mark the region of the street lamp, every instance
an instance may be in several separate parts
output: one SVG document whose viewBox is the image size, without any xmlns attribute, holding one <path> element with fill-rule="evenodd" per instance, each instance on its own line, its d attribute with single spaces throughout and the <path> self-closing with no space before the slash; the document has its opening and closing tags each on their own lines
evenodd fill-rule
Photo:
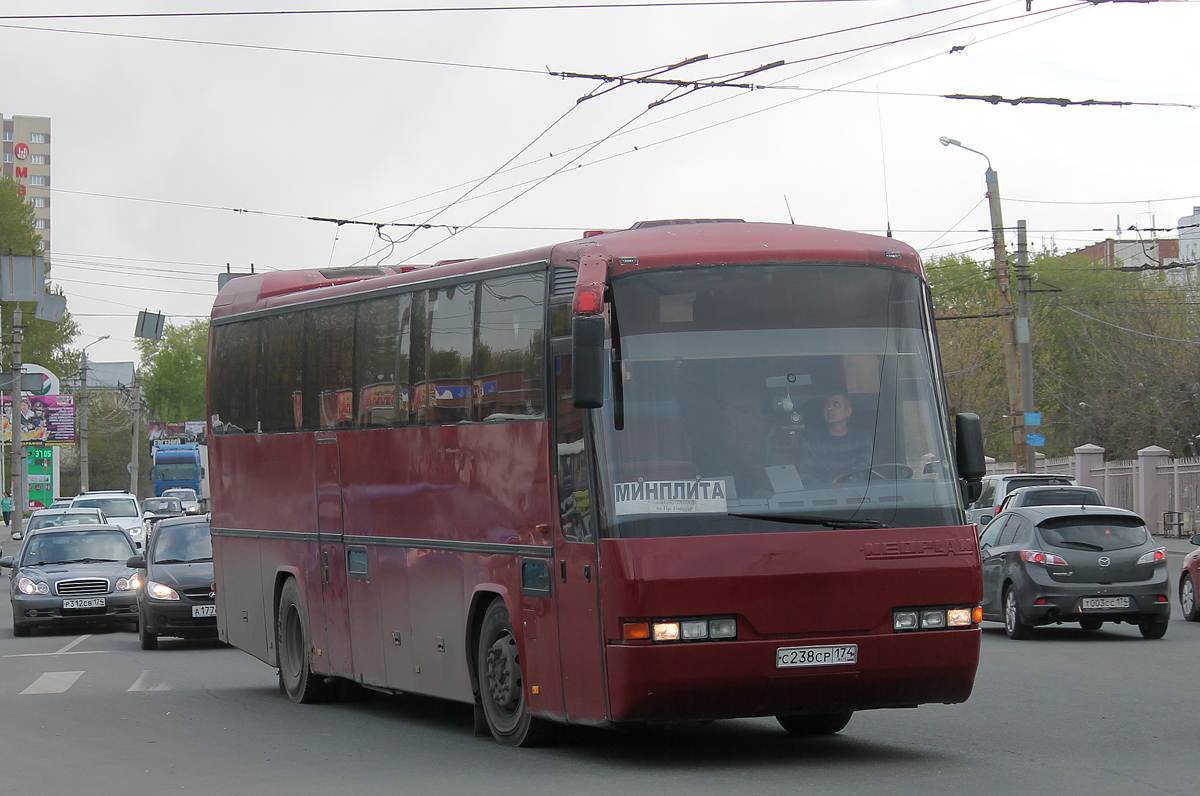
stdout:
<svg viewBox="0 0 1200 796">
<path fill-rule="evenodd" d="M 88 431 L 87 375 L 88 365 L 86 351 L 89 347 L 101 341 L 109 339 L 110 335 L 106 334 L 83 347 L 80 356 L 80 372 L 81 376 L 80 387 L 79 425 L 80 433 L 80 493 L 88 492 L 89 487 Z"/>
<path fill-rule="evenodd" d="M 991 221 L 995 267 L 1003 314 L 1000 321 L 1010 401 L 1010 415 L 1015 463 L 1021 471 L 1032 472 L 1035 468 L 1032 448 L 1028 447 L 1023 412 L 1032 411 L 1032 376 L 1031 363 L 1023 367 L 1018 358 L 1016 327 L 1018 319 L 1014 312 L 1005 243 L 997 174 L 986 154 L 964 145 L 956 139 L 941 135 L 939 142 L 944 146 L 954 146 L 982 156 L 987 162 L 985 178 Z M 1022 355 L 1029 344 L 1028 320 L 1023 325 Z M 1027 319 L 1028 315 L 1023 312 L 1022 316 Z M 1027 309 L 1022 301 L 1022 310 Z"/>
</svg>

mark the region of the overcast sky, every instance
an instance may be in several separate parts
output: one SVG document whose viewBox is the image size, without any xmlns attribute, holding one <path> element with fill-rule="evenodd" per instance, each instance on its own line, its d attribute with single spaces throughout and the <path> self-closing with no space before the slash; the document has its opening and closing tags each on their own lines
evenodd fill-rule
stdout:
<svg viewBox="0 0 1200 796">
<path fill-rule="evenodd" d="M 1078 248 L 1134 226 L 1166 238 L 1200 200 L 1200 109 L 1200 95 L 1195 54 L 1200 2 L 1108 3 L 1026 0 L 882 0 L 519 10 L 447 10 L 467 2 L 375 0 L 258 0 L 146 2 L 0 2 L 0 113 L 52 117 L 52 274 L 84 332 L 77 345 L 111 334 L 88 351 L 96 361 L 131 359 L 136 311 L 159 310 L 176 324 L 209 314 L 219 272 L 411 262 L 490 255 L 571 239 L 587 229 L 618 228 L 657 218 L 738 217 L 796 223 L 894 234 L 930 258 L 954 251 L 989 257 L 983 157 L 937 142 L 943 134 L 987 154 L 999 175 L 1006 227 L 1026 218 L 1034 247 Z M 639 76 L 702 54 L 710 57 L 658 77 L 754 84 L 762 89 L 619 84 L 553 76 L 549 72 Z M 953 93 L 1145 103 L 1126 107 L 993 104 L 940 98 Z M 163 12 L 388 9 L 406 12 L 305 15 L 162 17 Z M 148 14 L 122 19 L 17 19 L 25 14 Z M 396 225 L 377 228 L 306 220 L 310 216 Z M 414 230 L 398 224 L 427 223 L 453 227 Z M 744 78 L 746 72 L 780 61 L 786 63 Z"/>
</svg>

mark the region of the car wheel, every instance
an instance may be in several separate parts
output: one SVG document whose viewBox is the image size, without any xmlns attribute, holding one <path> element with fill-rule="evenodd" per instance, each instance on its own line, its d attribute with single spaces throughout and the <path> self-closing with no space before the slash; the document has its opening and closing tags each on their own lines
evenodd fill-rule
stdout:
<svg viewBox="0 0 1200 796">
<path fill-rule="evenodd" d="M 480 700 L 488 727 L 496 740 L 505 746 L 524 747 L 540 745 L 548 737 L 548 727 L 544 721 L 533 717 L 527 706 L 518 646 L 510 619 L 503 600 L 497 598 L 489 606 L 482 621 L 477 651 L 477 666 Z"/>
<path fill-rule="evenodd" d="M 140 646 L 141 650 L 158 650 L 158 636 L 147 628 L 147 623 L 143 621 L 138 623 L 138 631 Z"/>
<path fill-rule="evenodd" d="M 1191 574 L 1185 572 L 1180 582 L 1180 602 L 1184 618 L 1193 622 L 1200 621 L 1200 605 L 1197 600 L 1196 585 Z"/>
<path fill-rule="evenodd" d="M 1032 627 L 1024 622 L 1021 613 L 1018 599 L 1014 590 L 1011 585 L 1005 589 L 1003 600 L 1004 612 L 1004 618 L 1006 633 L 1010 639 L 1019 640 L 1028 639 L 1032 633 Z"/>
<path fill-rule="evenodd" d="M 16 637 L 27 637 L 31 635 L 32 628 L 29 624 L 16 621 L 14 616 L 13 629 L 13 635 Z"/>
<path fill-rule="evenodd" d="M 281 591 L 276 628 L 276 636 L 281 689 L 293 702 L 307 704 L 327 701 L 333 696 L 333 688 L 325 680 L 324 676 L 313 673 L 311 669 L 311 646 L 307 618 L 296 581 L 289 578 Z"/>
<path fill-rule="evenodd" d="M 1088 618 L 1080 620 L 1079 625 L 1084 630 L 1092 631 L 1099 630 L 1103 624 L 1103 620 L 1096 618 Z"/>
<path fill-rule="evenodd" d="M 1138 626 L 1142 636 L 1147 639 L 1159 639 L 1163 638 L 1168 628 L 1169 620 L 1164 618 L 1152 617 L 1149 617 L 1139 620 Z"/>
<path fill-rule="evenodd" d="M 789 734 L 797 736 L 820 736 L 836 734 L 846 727 L 852 716 L 852 711 L 802 715 L 784 715 L 776 716 L 777 721 Z"/>
</svg>

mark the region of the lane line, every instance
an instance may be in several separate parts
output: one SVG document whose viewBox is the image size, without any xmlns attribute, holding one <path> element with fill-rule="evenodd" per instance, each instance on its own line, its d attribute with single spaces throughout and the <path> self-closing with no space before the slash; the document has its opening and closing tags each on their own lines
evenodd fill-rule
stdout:
<svg viewBox="0 0 1200 796">
<path fill-rule="evenodd" d="M 54 654 L 62 654 L 67 652 L 84 641 L 92 637 L 93 634 L 85 634 L 80 636 L 59 650 Z"/>
<path fill-rule="evenodd" d="M 107 654 L 113 650 L 81 650 L 77 651 L 42 653 L 26 653 L 5 655 L 0 657 L 7 658 L 34 657 L 46 657 L 62 655 L 100 654 Z"/>
<path fill-rule="evenodd" d="M 164 681 L 152 686 L 147 687 L 147 683 L 150 679 L 151 670 L 143 670 L 141 674 L 134 683 L 127 691 L 130 692 L 155 691 L 170 691 L 171 687 L 168 683 Z"/>
<path fill-rule="evenodd" d="M 54 694 L 66 692 L 84 673 L 83 671 L 66 671 L 64 672 L 45 672 L 32 684 L 21 692 L 21 694 Z"/>
</svg>

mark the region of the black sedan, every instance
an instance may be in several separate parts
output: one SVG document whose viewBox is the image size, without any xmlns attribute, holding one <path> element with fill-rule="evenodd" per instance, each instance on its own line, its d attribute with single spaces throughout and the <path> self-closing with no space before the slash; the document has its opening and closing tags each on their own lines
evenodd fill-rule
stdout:
<svg viewBox="0 0 1200 796">
<path fill-rule="evenodd" d="M 29 533 L 17 558 L 8 555 L 0 559 L 0 567 L 13 570 L 10 577 L 10 596 L 13 613 L 13 632 L 15 636 L 28 636 L 34 627 L 76 623 L 101 624 L 136 623 L 138 618 L 136 596 L 135 573 L 127 565 L 127 559 L 134 554 L 133 543 L 122 528 L 112 525 L 91 524 L 39 528 Z"/>
<path fill-rule="evenodd" d="M 139 632 L 141 648 L 147 650 L 158 649 L 158 636 L 172 636 L 184 638 L 215 638 L 217 634 L 212 545 L 207 517 L 184 516 L 161 520 L 156 526 L 144 556 L 132 556 L 127 562 L 130 567 L 144 570 L 137 592 L 137 598 L 141 613 Z"/>
<path fill-rule="evenodd" d="M 1120 508 L 1076 505 L 1013 508 L 998 515 L 986 528 L 979 541 L 983 565 L 983 618 L 1003 621 L 1010 639 L 1028 638 L 1036 625 L 1072 622 L 1087 630 L 1098 630 L 1105 621 L 1137 624 L 1144 638 L 1159 639 L 1166 633 L 1170 612 L 1166 549 L 1156 545 L 1140 516 Z"/>
</svg>

